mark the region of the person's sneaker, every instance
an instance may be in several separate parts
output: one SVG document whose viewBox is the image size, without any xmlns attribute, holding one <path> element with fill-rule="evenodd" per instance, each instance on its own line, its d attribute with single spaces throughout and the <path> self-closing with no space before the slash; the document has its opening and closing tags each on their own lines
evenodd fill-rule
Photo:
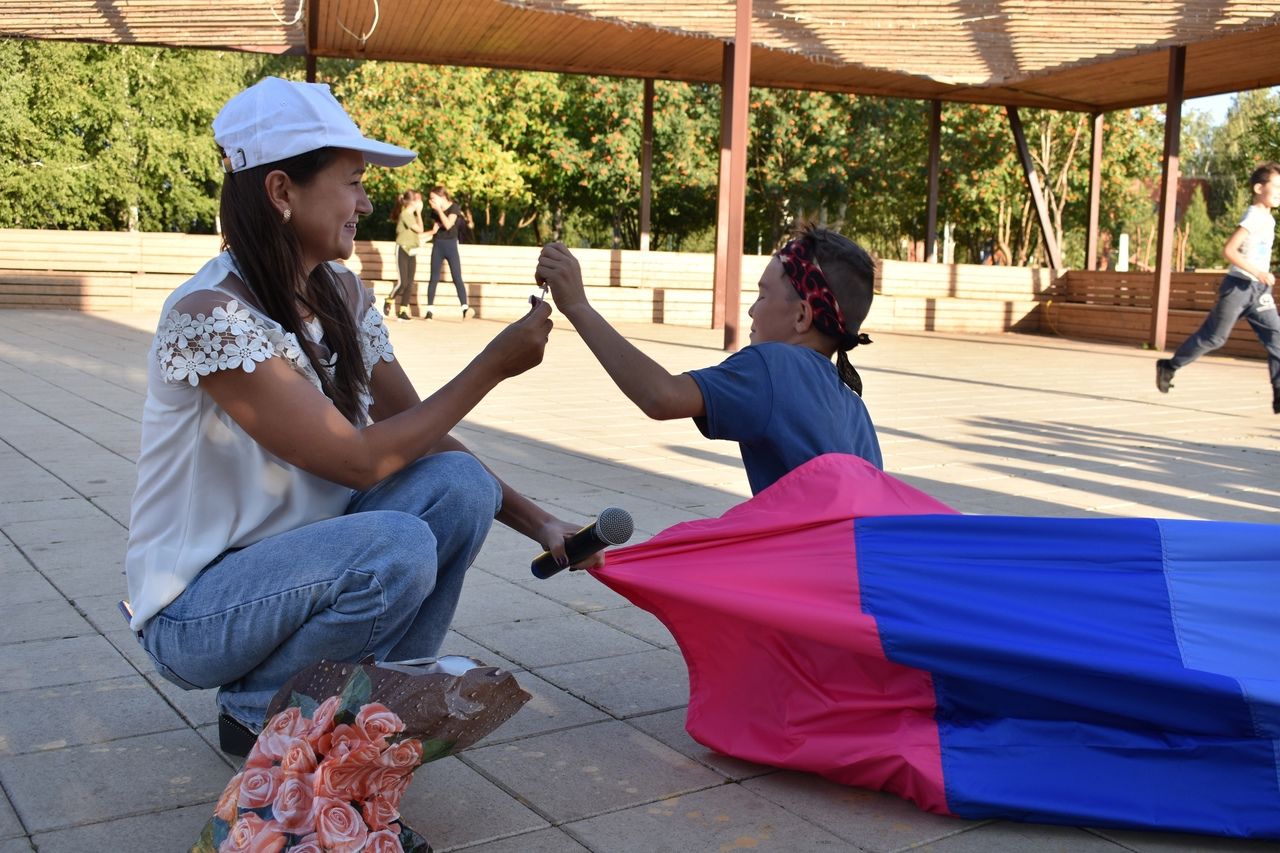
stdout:
<svg viewBox="0 0 1280 853">
<path fill-rule="evenodd" d="M 397 321 L 403 322 L 404 321 L 409 321 L 411 318 L 407 311 L 400 311 L 397 315 Z"/>
<path fill-rule="evenodd" d="M 229 755 L 242 758 L 247 756 L 252 749 L 257 739 L 257 732 L 247 724 L 224 712 L 219 714 L 218 722 L 219 734 L 219 744 L 221 751 Z"/>
<path fill-rule="evenodd" d="M 461 309 L 462 317 L 463 320 L 466 320 L 471 310 L 468 305 L 463 305 Z"/>
<path fill-rule="evenodd" d="M 433 313 L 431 310 L 427 310 L 422 318 L 425 320 L 433 320 Z"/>
<path fill-rule="evenodd" d="M 1156 387 L 1162 393 L 1167 393 L 1172 386 L 1172 380 L 1176 371 L 1169 359 L 1159 359 L 1156 363 Z"/>
</svg>

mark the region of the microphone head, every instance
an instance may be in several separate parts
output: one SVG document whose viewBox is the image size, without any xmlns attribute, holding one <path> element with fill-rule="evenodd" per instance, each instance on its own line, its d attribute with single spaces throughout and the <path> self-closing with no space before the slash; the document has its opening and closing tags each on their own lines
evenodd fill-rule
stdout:
<svg viewBox="0 0 1280 853">
<path fill-rule="evenodd" d="M 621 545 L 628 541 L 634 531 L 634 523 L 631 514 L 625 510 L 617 507 L 607 507 L 598 514 L 595 524 L 596 533 L 600 539 L 611 545 Z"/>
</svg>

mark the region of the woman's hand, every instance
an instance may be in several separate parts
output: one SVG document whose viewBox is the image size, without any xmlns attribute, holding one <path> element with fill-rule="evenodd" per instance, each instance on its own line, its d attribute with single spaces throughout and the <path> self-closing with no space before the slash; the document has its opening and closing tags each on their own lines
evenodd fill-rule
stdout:
<svg viewBox="0 0 1280 853">
<path fill-rule="evenodd" d="M 480 357 L 504 379 L 513 377 L 527 371 L 541 363 L 553 324 L 550 318 L 551 308 L 544 302 L 531 308 L 525 316 L 509 325 L 486 346 Z"/>
<path fill-rule="evenodd" d="M 564 542 L 581 528 L 563 521 L 552 516 L 535 530 L 533 538 L 554 556 L 559 566 L 564 567 L 568 564 Z M 587 569 L 598 569 L 605 564 L 604 552 L 600 551 L 570 568 L 574 570 Z"/>
</svg>

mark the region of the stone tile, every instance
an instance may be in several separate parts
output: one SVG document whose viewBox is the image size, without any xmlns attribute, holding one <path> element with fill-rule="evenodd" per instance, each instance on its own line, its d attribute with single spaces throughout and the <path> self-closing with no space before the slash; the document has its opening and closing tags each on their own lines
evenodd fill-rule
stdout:
<svg viewBox="0 0 1280 853">
<path fill-rule="evenodd" d="M 1090 828 L 1091 832 L 1114 842 L 1135 853 L 1280 853 L 1280 841 L 1228 838 L 1169 832 L 1146 832 Z"/>
<path fill-rule="evenodd" d="M 173 853 L 187 850 L 198 838 L 205 824 L 212 816 L 216 800 L 207 803 L 100 822 L 74 828 L 38 834 L 34 838 L 41 853 L 84 853 L 88 851 L 113 851 L 126 849 L 131 853 Z"/>
<path fill-rule="evenodd" d="M 133 639 L 134 635 L 129 628 L 125 617 L 119 609 L 119 602 L 124 596 L 123 591 L 120 595 L 113 594 L 94 596 L 86 596 L 75 599 L 75 605 L 84 613 L 84 617 L 95 630 L 104 635 L 124 634 Z"/>
<path fill-rule="evenodd" d="M 79 683 L 132 675 L 136 672 L 107 641 L 98 635 L 65 639 L 36 641 L 15 646 L 0 658 L 0 692 Z"/>
<path fill-rule="evenodd" d="M 517 674 L 519 685 L 533 696 L 514 716 L 479 742 L 476 747 L 513 740 L 530 736 L 600 721 L 608 718 L 605 713 L 528 671 Z"/>
<path fill-rule="evenodd" d="M 412 782 L 401 803 L 401 815 L 407 824 L 428 839 L 435 850 L 443 850 L 461 847 L 547 827 L 548 822 L 454 756 L 426 764 L 416 771 Z"/>
<path fill-rule="evenodd" d="M 0 606 L 0 644 L 7 644 L 38 640 L 74 637 L 95 634 L 94 628 L 65 600 L 55 599 L 24 604 Z"/>
<path fill-rule="evenodd" d="M 233 773 L 194 731 L 183 730 L 79 747 L 0 758 L 0 778 L 25 826 L 33 833 L 215 801 Z"/>
<path fill-rule="evenodd" d="M 15 522 L 40 521 L 55 519 L 69 520 L 95 516 L 99 514 L 92 504 L 78 496 L 58 499 L 35 499 L 6 501 L 0 500 L 0 530 Z M 0 464 L 4 464 L 1 456 Z"/>
<path fill-rule="evenodd" d="M 975 827 L 981 824 L 925 812 L 906 800 L 885 793 L 839 785 L 812 774 L 785 771 L 744 782 L 744 787 L 870 853 L 889 853 L 937 840 Z"/>
<path fill-rule="evenodd" d="M 587 850 L 558 828 L 551 828 L 500 840 L 463 848 L 465 853 L 587 853 Z"/>
<path fill-rule="evenodd" d="M 127 580 L 116 553 L 112 550 L 111 556 L 102 561 L 77 559 L 65 565 L 49 565 L 37 557 L 33 558 L 34 563 L 63 596 L 72 600 L 94 596 L 114 596 L 118 599 L 125 597 L 127 590 Z"/>
<path fill-rule="evenodd" d="M 626 598 L 610 589 L 585 571 L 564 571 L 546 580 L 534 579 L 527 571 L 514 581 L 533 590 L 544 596 L 559 602 L 582 614 L 604 609 L 631 606 Z"/>
<path fill-rule="evenodd" d="M 526 668 L 552 665 L 613 656 L 650 649 L 650 645 L 576 612 L 566 616 L 462 627 L 458 628 L 457 632 L 497 652 L 512 661 Z"/>
<path fill-rule="evenodd" d="M 146 667 L 142 671 L 145 678 L 181 716 L 189 725 L 196 727 L 216 723 L 218 714 L 216 702 L 217 688 L 198 690 L 186 690 L 161 677 L 148 660 Z M 139 652 L 145 655 L 140 646 L 135 645 Z"/>
<path fill-rule="evenodd" d="M 26 605 L 49 600 L 65 601 L 61 593 L 38 572 L 30 567 L 29 563 L 14 548 L 7 553 L 17 556 L 16 560 L 9 560 L 6 552 L 0 551 L 0 557 L 5 559 L 3 575 L 5 594 L 4 599 L 6 604 L 11 606 Z"/>
<path fill-rule="evenodd" d="M 538 675 L 618 717 L 625 717 L 684 706 L 689 702 L 688 672 L 683 659 L 679 654 L 666 649 L 651 649 L 644 652 L 570 664 L 537 668 Z"/>
<path fill-rule="evenodd" d="M 185 724 L 171 708 L 144 679 L 136 675 L 132 677 L 19 691 L 0 693 L 0 755 L 9 755 L 97 743 L 140 735 L 183 728 Z"/>
<path fill-rule="evenodd" d="M 471 749 L 463 754 L 464 760 L 516 795 L 550 820 L 557 823 L 716 785 L 723 781 L 719 775 L 622 722 L 608 721 L 498 745 Z"/>
<path fill-rule="evenodd" d="M 675 639 L 663 623 L 653 614 L 634 606 L 591 612 L 591 617 L 656 646 L 672 648 L 676 647 Z"/>
<path fill-rule="evenodd" d="M 688 709 L 683 707 L 678 709 L 629 718 L 626 722 L 681 753 L 717 771 L 728 779 L 736 781 L 781 772 L 775 768 L 746 761 L 716 752 L 695 741 L 684 728 Z"/>
<path fill-rule="evenodd" d="M 563 828 L 590 849 L 612 853 L 652 853 L 656 851 L 716 851 L 749 850 L 755 853 L 845 853 L 853 849 L 843 840 L 768 801 L 736 785 L 727 785 L 670 798 L 566 824 Z"/>
<path fill-rule="evenodd" d="M 469 576 L 452 623 L 457 627 L 570 615 L 575 611 L 562 604 L 505 580 L 494 580 L 490 582 L 477 584 L 473 582 L 474 574 Z"/>
<path fill-rule="evenodd" d="M 86 511 L 71 517 L 43 517 L 33 520 L 11 522 L 3 525 L 3 531 L 14 543 L 25 550 L 35 546 L 45 546 L 78 542 L 90 542 L 101 548 L 124 544 L 124 530 L 118 522 L 97 510 L 87 502 L 79 502 Z M 60 501 L 44 503 L 70 503 Z"/>
<path fill-rule="evenodd" d="M 6 796 L 0 796 L 0 838 L 7 839 L 19 836 L 24 836 L 26 832 Z"/>
<path fill-rule="evenodd" d="M 1079 828 L 1071 827 L 1000 822 L 981 826 L 928 844 L 910 849 L 922 853 L 1029 853 L 1122 853 L 1123 847 Z"/>
</svg>

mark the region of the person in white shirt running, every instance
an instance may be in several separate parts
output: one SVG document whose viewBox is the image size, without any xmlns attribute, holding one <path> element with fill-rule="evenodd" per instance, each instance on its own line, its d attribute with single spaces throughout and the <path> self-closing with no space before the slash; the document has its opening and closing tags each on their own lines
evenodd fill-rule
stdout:
<svg viewBox="0 0 1280 853">
<path fill-rule="evenodd" d="M 1221 284 L 1217 300 L 1201 327 L 1180 346 L 1171 358 L 1158 360 L 1156 364 L 1156 383 L 1159 391 L 1166 394 L 1171 387 L 1175 372 L 1205 354 L 1222 347 L 1236 322 L 1243 316 L 1267 350 L 1274 413 L 1280 414 L 1280 320 L 1273 292 L 1275 277 L 1269 269 L 1275 230 L 1274 209 L 1280 205 L 1280 163 L 1267 162 L 1258 166 L 1249 177 L 1253 200 L 1237 227 L 1226 243 L 1222 252 L 1231 265 Z"/>
</svg>

